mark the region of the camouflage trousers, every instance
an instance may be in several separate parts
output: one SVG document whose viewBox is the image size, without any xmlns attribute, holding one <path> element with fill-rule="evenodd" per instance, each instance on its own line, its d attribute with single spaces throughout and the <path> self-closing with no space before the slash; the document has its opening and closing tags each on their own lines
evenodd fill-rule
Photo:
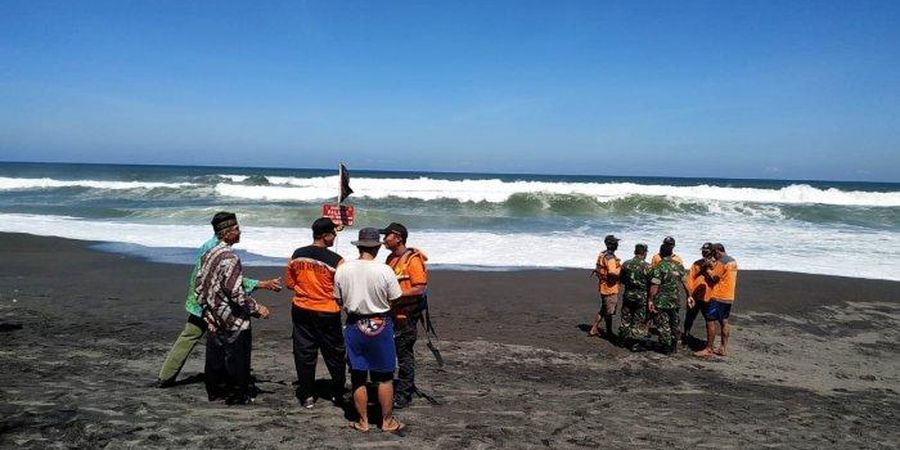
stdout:
<svg viewBox="0 0 900 450">
<path fill-rule="evenodd" d="M 657 309 L 656 313 L 652 314 L 652 321 L 659 334 L 660 343 L 667 347 L 675 346 L 676 340 L 675 334 L 679 328 L 679 308 L 667 308 L 665 309 Z"/>
<path fill-rule="evenodd" d="M 647 313 L 647 304 L 645 300 L 640 300 L 636 301 L 623 299 L 622 306 L 620 311 L 621 317 L 621 324 L 619 330 L 619 337 L 623 340 L 630 340 L 628 339 L 638 340 L 643 339 L 646 333 L 646 327 L 645 325 Z"/>
</svg>

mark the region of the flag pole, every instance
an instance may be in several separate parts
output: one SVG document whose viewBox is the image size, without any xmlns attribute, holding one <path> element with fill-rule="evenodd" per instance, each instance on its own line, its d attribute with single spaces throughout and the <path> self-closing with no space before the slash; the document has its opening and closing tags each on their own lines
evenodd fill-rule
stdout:
<svg viewBox="0 0 900 450">
<path fill-rule="evenodd" d="M 342 189 L 343 166 L 343 162 L 339 162 L 338 173 L 338 192 L 337 199 L 338 209 L 340 209 Z"/>
</svg>

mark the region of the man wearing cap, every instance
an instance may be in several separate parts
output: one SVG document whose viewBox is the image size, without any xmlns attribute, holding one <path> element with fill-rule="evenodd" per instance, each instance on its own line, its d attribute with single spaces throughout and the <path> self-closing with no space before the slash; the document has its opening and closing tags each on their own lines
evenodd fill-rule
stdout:
<svg viewBox="0 0 900 450">
<path fill-rule="evenodd" d="M 382 415 L 381 430 L 392 432 L 399 431 L 405 426 L 393 416 L 394 389 L 392 381 L 396 363 L 396 352 L 394 340 L 394 323 L 390 314 L 391 302 L 401 297 L 402 291 L 393 270 L 388 266 L 375 260 L 381 244 L 378 229 L 369 227 L 360 230 L 358 240 L 352 242 L 358 249 L 360 258 L 344 262 L 337 268 L 334 279 L 334 296 L 348 315 L 344 335 L 350 369 L 353 401 L 359 419 L 350 425 L 359 432 L 369 431 L 367 381 L 377 384 L 377 395 Z"/>
<path fill-rule="evenodd" d="M 663 241 L 661 245 L 671 247 L 669 248 L 673 250 L 671 258 L 683 266 L 684 263 L 681 257 L 674 253 L 675 239 L 670 236 L 666 236 Z M 656 253 L 651 259 L 651 267 L 656 267 L 662 259 L 661 253 Z"/>
<path fill-rule="evenodd" d="M 184 328 L 170 350 L 158 374 L 157 387 L 164 388 L 174 386 L 180 372 L 192 351 L 206 332 L 206 325 L 203 320 L 201 307 L 197 302 L 197 296 L 195 291 L 196 276 L 200 267 L 201 257 L 209 250 L 219 244 L 219 237 L 214 235 L 199 248 L 193 269 L 188 282 L 188 288 L 185 304 L 185 308 L 189 314 Z M 282 287 L 280 278 L 259 281 L 248 277 L 243 277 L 242 285 L 246 293 L 250 294 L 258 288 L 279 292 Z"/>
<path fill-rule="evenodd" d="M 720 356 L 727 356 L 728 352 L 727 348 L 731 332 L 731 328 L 728 322 L 732 305 L 734 301 L 738 267 L 735 259 L 726 254 L 724 244 L 716 243 L 712 247 L 716 262 L 706 276 L 707 281 L 712 290 L 709 304 L 705 310 L 705 314 L 707 334 L 707 347 L 694 355 L 701 357 L 706 357 L 716 354 Z M 722 346 L 714 349 L 714 343 L 718 324 Z"/>
<path fill-rule="evenodd" d="M 621 273 L 621 281 L 623 288 L 623 296 L 621 312 L 621 325 L 619 331 L 619 338 L 622 345 L 634 351 L 640 351 L 642 341 L 645 335 L 644 326 L 646 319 L 647 299 L 651 267 L 646 261 L 648 250 L 646 244 L 640 243 L 635 245 L 634 257 L 622 264 Z"/>
<path fill-rule="evenodd" d="M 621 261 L 614 254 L 618 246 L 619 239 L 612 235 L 607 235 L 604 239 L 606 250 L 601 252 L 597 258 L 595 271 L 599 280 L 598 288 L 600 295 L 600 308 L 589 332 L 589 336 L 596 336 L 602 334 L 598 327 L 603 319 L 605 327 L 603 331 L 608 339 L 612 339 L 614 335 L 612 329 L 612 319 L 615 314 L 618 300 L 619 284 L 619 279 L 621 268 Z"/>
<path fill-rule="evenodd" d="M 330 250 L 336 237 L 335 225 L 330 219 L 322 217 L 311 223 L 313 244 L 296 249 L 287 265 L 284 278 L 286 286 L 293 291 L 292 308 L 291 314 L 293 326 L 292 336 L 295 367 L 298 377 L 295 394 L 304 408 L 313 408 L 316 399 L 315 384 L 315 371 L 319 350 L 331 376 L 332 386 L 330 394 L 331 400 L 336 403 L 341 402 L 345 388 L 345 350 L 342 332 L 340 308 L 334 298 L 334 273 L 343 261 L 340 255 Z"/>
<path fill-rule="evenodd" d="M 676 334 L 679 328 L 679 305 L 678 292 L 679 286 L 684 289 L 687 296 L 687 304 L 689 308 L 694 306 L 694 301 L 685 283 L 685 275 L 686 271 L 680 263 L 672 258 L 672 247 L 664 244 L 660 248 L 661 262 L 651 269 L 650 287 L 648 299 L 648 309 L 651 314 L 651 319 L 659 334 L 659 340 L 663 347 L 663 352 L 667 354 L 673 353 L 677 350 L 676 339 Z"/>
<path fill-rule="evenodd" d="M 390 251 L 385 262 L 392 268 L 402 290 L 402 296 L 392 305 L 391 314 L 394 321 L 395 340 L 398 365 L 398 373 L 395 383 L 394 406 L 397 410 L 409 405 L 417 389 L 415 385 L 415 365 L 414 345 L 417 339 L 417 324 L 422 318 L 422 312 L 428 277 L 426 265 L 427 257 L 418 249 L 407 247 L 408 230 L 400 223 L 391 223 L 379 232 L 385 235 L 383 245 Z"/>
<path fill-rule="evenodd" d="M 709 288 L 704 275 L 714 266 L 715 262 L 712 253 L 712 243 L 706 242 L 701 247 L 701 258 L 695 261 L 690 267 L 687 280 L 687 285 L 691 297 L 695 299 L 696 303 L 693 307 L 687 307 L 681 340 L 683 345 L 688 345 L 692 338 L 691 331 L 694 321 L 698 313 L 706 307 L 711 297 L 712 290 Z"/>
<path fill-rule="evenodd" d="M 218 244 L 203 254 L 196 278 L 195 292 L 208 330 L 205 371 L 205 381 L 209 401 L 225 398 L 227 404 L 245 404 L 253 400 L 250 390 L 251 343 L 251 316 L 268 318 L 269 310 L 247 294 L 243 287 L 242 265 L 232 246 L 240 241 L 241 232 L 235 214 L 221 211 L 212 218 L 212 225 L 219 239 Z"/>
</svg>

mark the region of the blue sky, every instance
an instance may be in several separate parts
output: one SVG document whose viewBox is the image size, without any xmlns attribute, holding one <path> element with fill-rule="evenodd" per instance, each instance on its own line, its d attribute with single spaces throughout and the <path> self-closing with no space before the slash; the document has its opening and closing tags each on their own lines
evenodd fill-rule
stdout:
<svg viewBox="0 0 900 450">
<path fill-rule="evenodd" d="M 513 1 L 429 2 L 374 1 L 266 2 L 3 1 L 0 7 L 0 160 L 329 167 L 344 159 L 351 167 L 376 169 L 624 175 L 749 177 L 900 181 L 900 1 L 694 2 Z"/>
</svg>

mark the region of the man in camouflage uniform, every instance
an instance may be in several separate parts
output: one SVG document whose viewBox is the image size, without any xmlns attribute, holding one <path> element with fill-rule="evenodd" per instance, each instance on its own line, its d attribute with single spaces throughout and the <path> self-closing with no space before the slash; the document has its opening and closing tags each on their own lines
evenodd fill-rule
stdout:
<svg viewBox="0 0 900 450">
<path fill-rule="evenodd" d="M 629 348 L 633 351 L 640 351 L 645 332 L 644 324 L 646 317 L 647 299 L 651 267 L 646 261 L 648 250 L 646 244 L 639 243 L 635 246 L 634 257 L 623 264 L 621 271 L 621 282 L 624 289 L 621 313 L 621 324 L 619 332 L 620 341 L 622 345 Z"/>
<path fill-rule="evenodd" d="M 682 264 L 672 258 L 672 247 L 663 244 L 660 249 L 660 255 L 663 259 L 651 271 L 648 307 L 652 317 L 652 321 L 658 332 L 660 341 L 663 347 L 663 352 L 667 354 L 675 353 L 677 347 L 675 334 L 679 328 L 679 308 L 678 287 L 682 286 L 687 296 L 687 304 L 690 309 L 694 306 L 694 301 L 685 283 L 686 271 Z"/>
</svg>

